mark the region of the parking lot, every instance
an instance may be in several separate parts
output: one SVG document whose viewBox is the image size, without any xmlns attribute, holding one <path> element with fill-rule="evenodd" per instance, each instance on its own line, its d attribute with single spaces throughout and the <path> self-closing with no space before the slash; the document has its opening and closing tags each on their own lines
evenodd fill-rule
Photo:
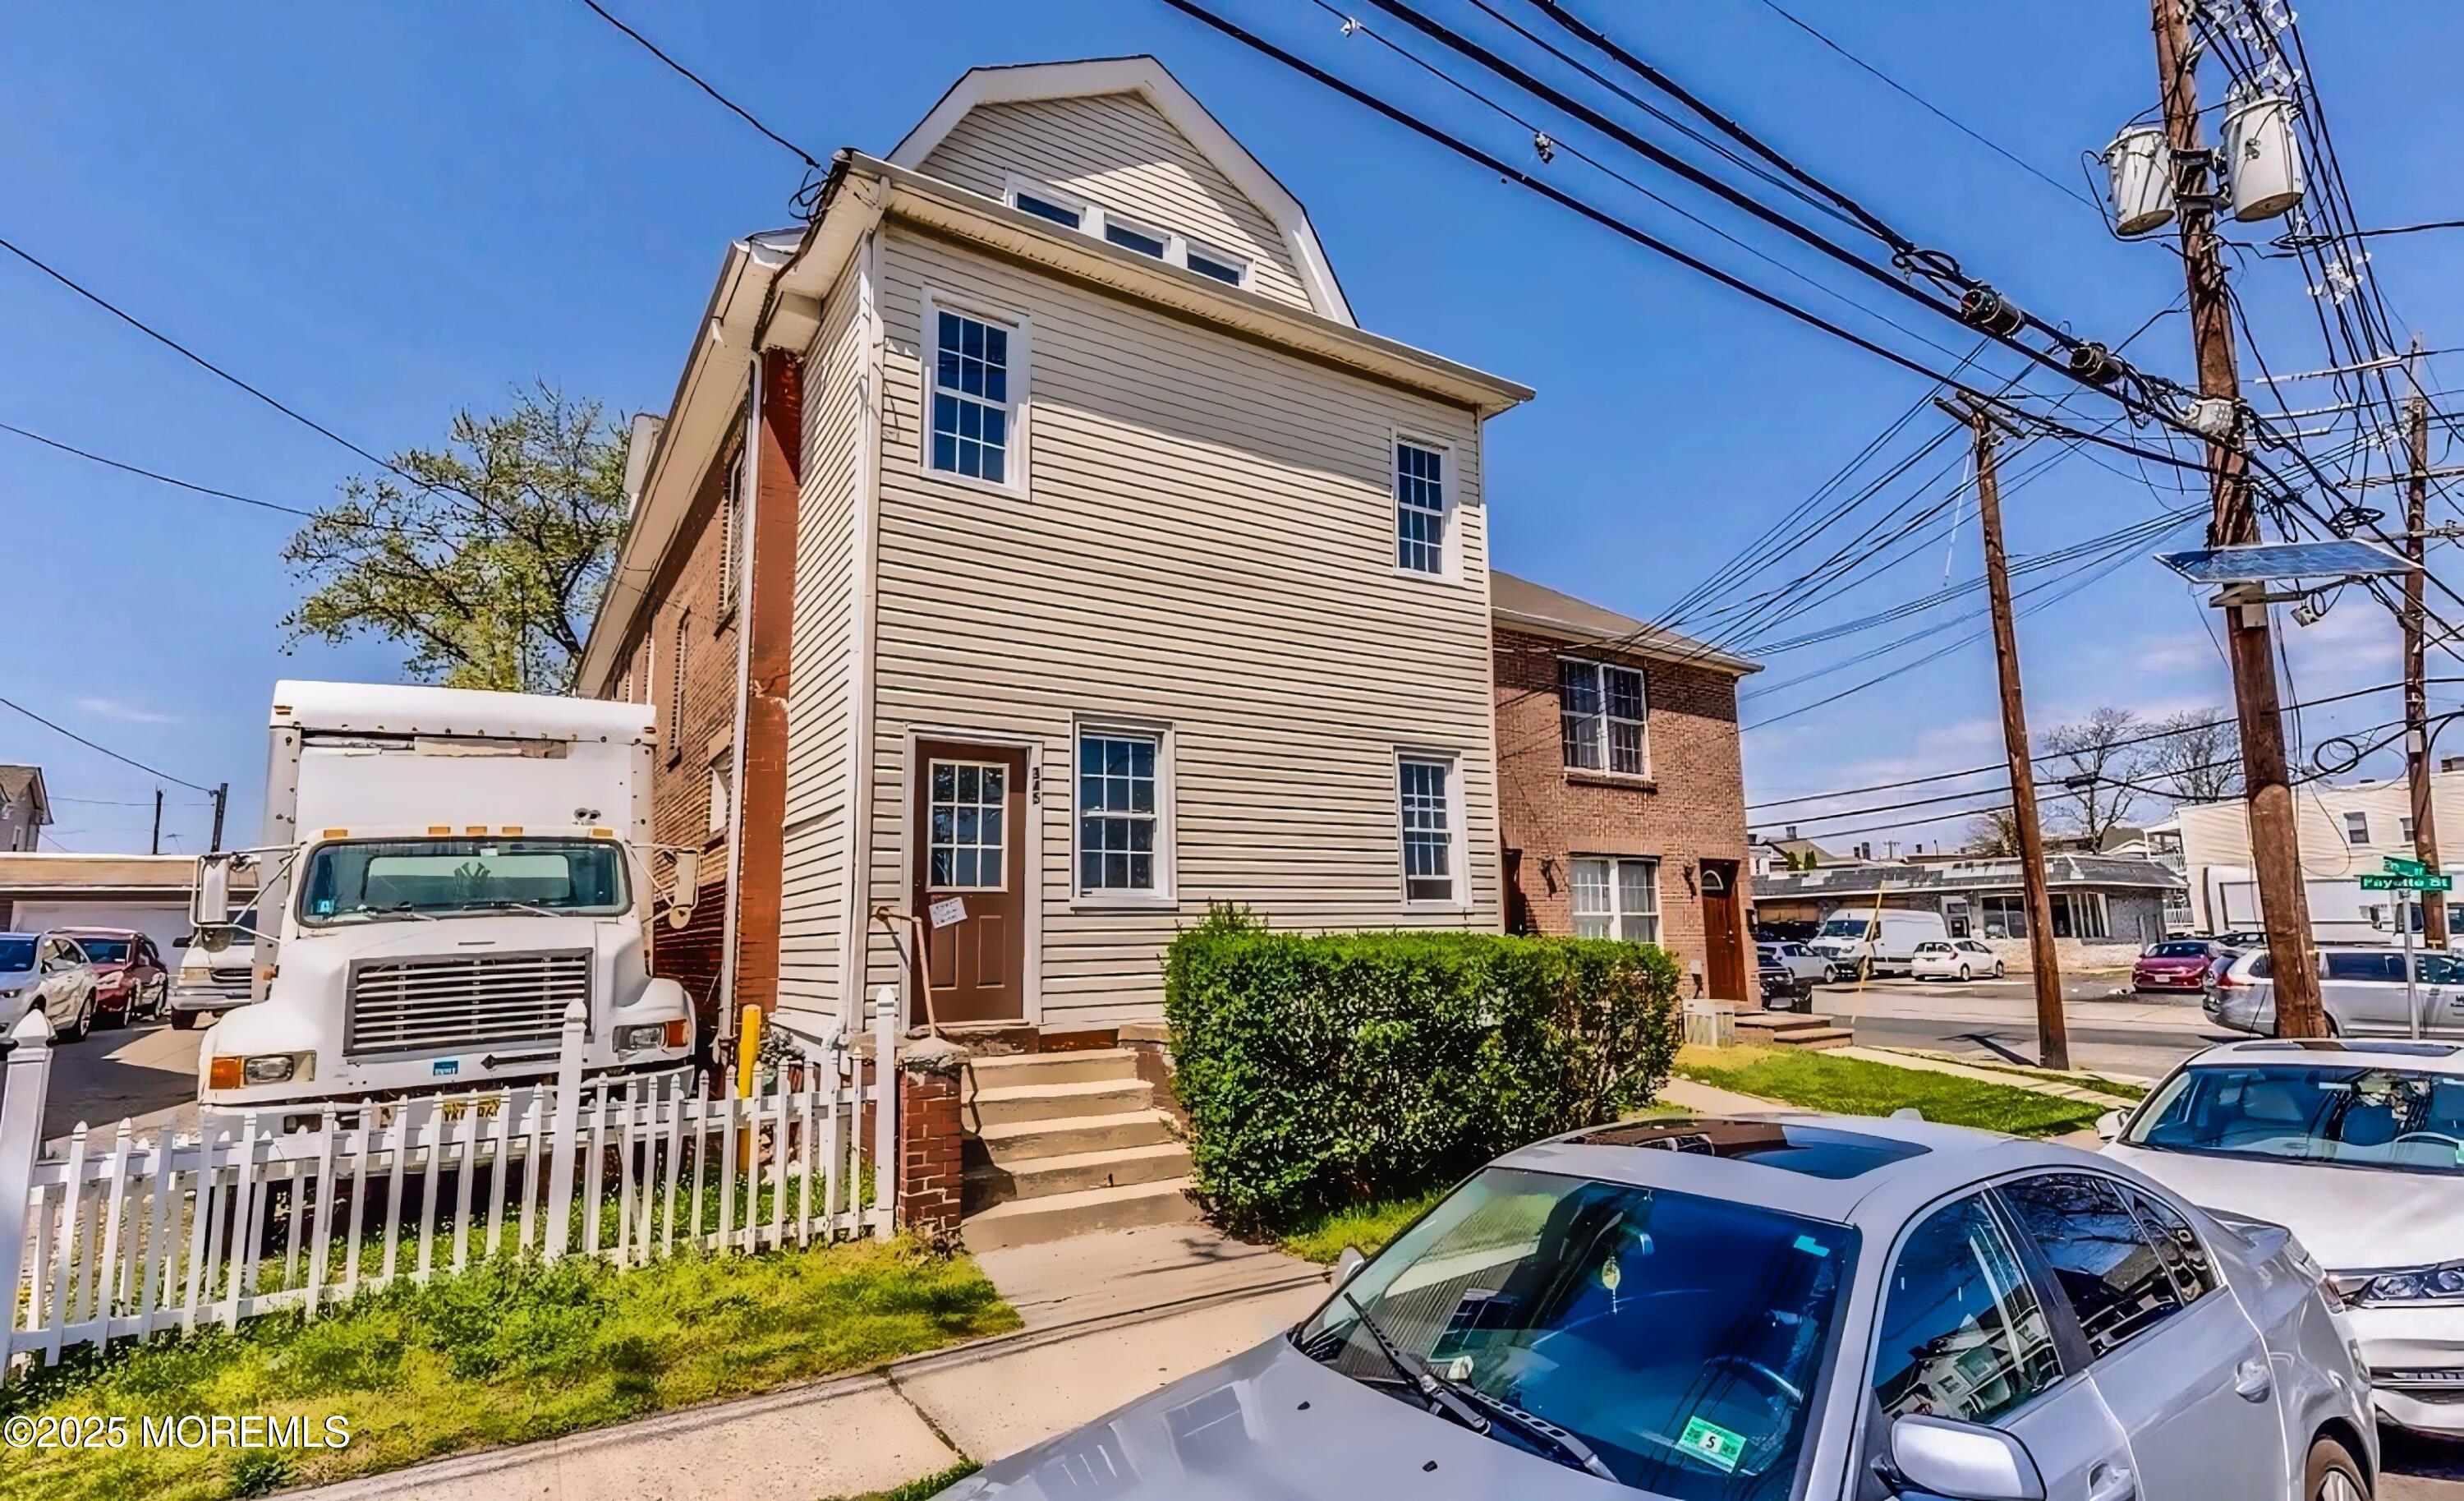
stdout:
<svg viewBox="0 0 2464 1501">
<path fill-rule="evenodd" d="M 202 1030 L 181 1031 L 162 1021 L 126 1027 L 96 1029 L 81 1041 L 55 1043 L 43 1126 L 47 1140 L 65 1137 L 81 1121 L 99 1132 L 126 1118 L 142 1129 L 168 1121 L 185 1127 L 194 1123 L 195 1069 Z M 6 1082 L 0 1082 L 0 1097 L 5 1097 Z"/>
</svg>

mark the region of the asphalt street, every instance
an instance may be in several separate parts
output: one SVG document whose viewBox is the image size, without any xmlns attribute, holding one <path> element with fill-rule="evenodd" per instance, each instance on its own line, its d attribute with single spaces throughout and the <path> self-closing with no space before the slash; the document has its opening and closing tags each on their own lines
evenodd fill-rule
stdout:
<svg viewBox="0 0 2464 1501">
<path fill-rule="evenodd" d="M 142 1130 L 169 1121 L 184 1127 L 193 1125 L 198 1046 L 204 1030 L 180 1031 L 163 1021 L 129 1027 L 99 1028 L 80 1041 L 54 1043 L 43 1129 L 47 1140 L 65 1137 L 81 1121 L 99 1132 L 127 1118 Z M 0 1077 L 0 1098 L 6 1098 L 6 1079 Z"/>
</svg>

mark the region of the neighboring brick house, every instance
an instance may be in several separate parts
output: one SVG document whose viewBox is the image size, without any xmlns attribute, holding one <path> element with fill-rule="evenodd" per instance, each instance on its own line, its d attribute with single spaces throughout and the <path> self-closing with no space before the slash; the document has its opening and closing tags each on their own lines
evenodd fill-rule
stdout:
<svg viewBox="0 0 2464 1501">
<path fill-rule="evenodd" d="M 794 1032 L 834 1032 L 885 984 L 924 1019 L 908 934 L 879 912 L 964 911 L 930 939 L 936 1018 L 1024 1034 L 1094 1033 L 1160 1017 L 1162 948 L 1218 900 L 1299 930 L 1502 926 L 1482 428 L 1529 390 L 1358 328 L 1301 205 L 1151 56 L 972 71 L 886 159 L 839 151 L 807 225 L 731 246 L 663 423 L 636 427 L 632 522 L 578 675 L 580 693 L 646 695 L 663 707 L 657 837 L 708 846 L 710 882 L 693 926 L 657 943 L 656 967 L 708 984 L 724 1018 L 758 1003 Z"/>
<path fill-rule="evenodd" d="M 1649 938 L 1669 948 L 1687 977 L 1687 993 L 1740 1001 L 1748 995 L 1749 872 L 1737 714 L 1737 682 L 1758 667 L 1750 661 L 1503 572 L 1492 572 L 1494 675 L 1504 860 L 1509 931 Z"/>
</svg>

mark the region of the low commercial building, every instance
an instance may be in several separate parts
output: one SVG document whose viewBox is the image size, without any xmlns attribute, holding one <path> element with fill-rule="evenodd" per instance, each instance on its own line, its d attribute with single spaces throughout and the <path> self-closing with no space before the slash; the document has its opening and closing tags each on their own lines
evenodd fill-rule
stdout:
<svg viewBox="0 0 2464 1501">
<path fill-rule="evenodd" d="M 1755 920 L 1759 923 L 1819 922 L 1837 915 L 1853 916 L 1878 907 L 1938 912 L 1950 938 L 1979 938 L 2017 968 L 2029 963 L 2031 936 L 2021 863 L 2016 857 L 1988 857 L 1770 873 L 1755 883 Z M 2066 966 L 2099 967 L 2125 962 L 2167 934 L 2166 904 L 2183 889 L 2182 877 L 2152 860 L 2058 852 L 2046 857 L 2057 958 Z"/>
<path fill-rule="evenodd" d="M 0 851 L 0 931 L 37 932 L 65 927 L 126 928 L 147 934 L 165 951 L 191 931 L 189 896 L 196 864 L 194 856 Z"/>
</svg>

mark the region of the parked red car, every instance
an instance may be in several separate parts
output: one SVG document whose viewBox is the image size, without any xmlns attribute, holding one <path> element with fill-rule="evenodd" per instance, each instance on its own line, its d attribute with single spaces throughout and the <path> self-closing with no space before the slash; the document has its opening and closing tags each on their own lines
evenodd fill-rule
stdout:
<svg viewBox="0 0 2464 1501">
<path fill-rule="evenodd" d="M 2192 992 L 2205 990 L 2211 973 L 2223 962 L 2234 957 L 2235 951 L 2213 939 L 2173 939 L 2152 944 L 2136 961 L 2133 968 L 2134 989 L 2141 992 Z"/>
<path fill-rule="evenodd" d="M 161 1016 L 167 1004 L 169 974 L 152 938 L 137 931 L 105 928 L 74 928 L 55 930 L 74 939 L 87 953 L 97 975 L 95 1023 L 121 1026 L 140 1019 Z"/>
</svg>

